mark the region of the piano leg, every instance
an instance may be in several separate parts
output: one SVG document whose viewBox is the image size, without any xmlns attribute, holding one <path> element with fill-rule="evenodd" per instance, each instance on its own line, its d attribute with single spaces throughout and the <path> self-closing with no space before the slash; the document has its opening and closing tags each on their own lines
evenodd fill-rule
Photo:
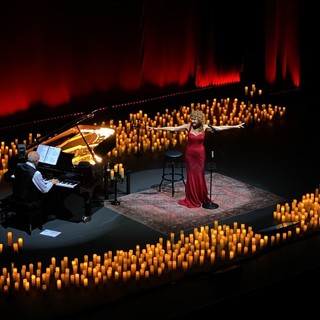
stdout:
<svg viewBox="0 0 320 320">
<path fill-rule="evenodd" d="M 92 209 L 94 205 L 94 203 L 99 203 L 99 207 L 103 205 L 104 204 L 101 204 L 102 200 L 100 199 L 95 199 L 96 193 L 96 191 L 100 189 L 101 185 L 101 181 L 102 182 L 100 177 L 97 178 L 87 182 L 87 184 L 80 184 L 80 194 L 83 199 L 84 203 L 84 216 L 82 217 L 82 221 L 85 222 L 89 222 L 91 219 L 92 213 Z"/>
<path fill-rule="evenodd" d="M 82 216 L 82 221 L 85 222 L 85 223 L 90 221 L 91 219 L 91 213 L 92 215 L 91 206 L 92 206 L 90 194 L 89 192 L 84 192 L 80 195 L 83 197 L 84 201 L 84 207 L 85 212 L 83 218 Z"/>
<path fill-rule="evenodd" d="M 94 200 L 95 194 L 101 187 L 102 180 L 98 177 L 97 179 L 93 179 L 86 182 L 80 183 L 76 186 L 72 188 L 69 188 L 61 186 L 55 186 L 58 193 L 57 202 L 59 206 L 58 214 L 58 218 L 65 220 L 76 222 L 90 222 L 92 215 L 92 209 L 94 205 L 93 203 L 98 201 Z M 103 204 L 102 200 L 99 200 L 99 207 L 104 205 Z"/>
</svg>

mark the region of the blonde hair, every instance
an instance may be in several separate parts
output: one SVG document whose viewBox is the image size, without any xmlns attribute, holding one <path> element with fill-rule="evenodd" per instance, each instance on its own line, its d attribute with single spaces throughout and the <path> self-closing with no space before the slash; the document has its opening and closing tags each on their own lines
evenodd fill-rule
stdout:
<svg viewBox="0 0 320 320">
<path fill-rule="evenodd" d="M 193 110 L 190 115 L 191 118 L 194 118 L 201 122 L 203 124 L 205 123 L 206 117 L 204 113 L 200 110 Z"/>
</svg>

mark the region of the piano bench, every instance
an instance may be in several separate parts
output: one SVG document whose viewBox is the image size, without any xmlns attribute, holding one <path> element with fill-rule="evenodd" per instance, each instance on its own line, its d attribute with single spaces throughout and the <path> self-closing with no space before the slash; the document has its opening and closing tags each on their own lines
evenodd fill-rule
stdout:
<svg viewBox="0 0 320 320">
<path fill-rule="evenodd" d="M 43 222 L 43 216 L 42 201 L 40 200 L 32 202 L 26 202 L 20 201 L 14 198 L 13 195 L 9 195 L 9 196 L 2 200 L 2 208 L 4 216 L 4 224 L 6 225 L 9 219 L 10 213 L 14 213 L 16 221 L 22 223 L 23 225 L 27 224 L 27 229 L 26 231 L 30 236 L 31 234 L 36 222 L 40 230 L 42 230 Z"/>
</svg>

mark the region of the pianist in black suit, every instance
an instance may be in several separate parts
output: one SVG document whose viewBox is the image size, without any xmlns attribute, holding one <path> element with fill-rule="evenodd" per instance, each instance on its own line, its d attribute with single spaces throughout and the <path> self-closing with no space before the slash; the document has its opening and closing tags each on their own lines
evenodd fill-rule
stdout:
<svg viewBox="0 0 320 320">
<path fill-rule="evenodd" d="M 40 156 L 37 151 L 30 151 L 27 156 L 27 161 L 25 162 L 18 163 L 14 174 L 15 178 L 13 180 L 13 193 L 14 197 L 22 201 L 31 201 L 42 200 L 43 205 L 43 209 L 44 219 L 48 221 L 56 219 L 54 209 L 55 211 L 57 197 L 54 185 L 58 182 L 58 179 L 45 180 L 39 170 L 37 170 L 37 166 L 39 162 Z"/>
</svg>

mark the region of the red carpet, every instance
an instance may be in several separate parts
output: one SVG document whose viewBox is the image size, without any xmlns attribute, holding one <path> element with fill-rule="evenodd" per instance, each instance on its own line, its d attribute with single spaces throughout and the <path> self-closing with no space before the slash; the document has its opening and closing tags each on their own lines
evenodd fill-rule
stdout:
<svg viewBox="0 0 320 320">
<path fill-rule="evenodd" d="M 285 200 L 278 196 L 269 192 L 218 173 L 213 173 L 212 184 L 212 201 L 220 206 L 216 209 L 194 208 L 187 208 L 178 204 L 178 200 L 184 198 L 184 186 L 182 181 L 175 184 L 175 194 L 173 198 L 171 195 L 171 189 L 168 185 L 163 187 L 160 193 L 157 187 L 140 192 L 119 197 L 120 205 L 112 205 L 110 201 L 105 201 L 105 206 L 116 212 L 167 235 L 171 233 L 177 233 L 182 230 L 186 231 L 191 230 L 196 227 L 211 225 L 216 220 L 218 221 L 246 213 L 255 210 L 279 203 L 283 203 Z M 210 174 L 206 174 L 206 178 L 209 192 L 210 192 Z"/>
</svg>

